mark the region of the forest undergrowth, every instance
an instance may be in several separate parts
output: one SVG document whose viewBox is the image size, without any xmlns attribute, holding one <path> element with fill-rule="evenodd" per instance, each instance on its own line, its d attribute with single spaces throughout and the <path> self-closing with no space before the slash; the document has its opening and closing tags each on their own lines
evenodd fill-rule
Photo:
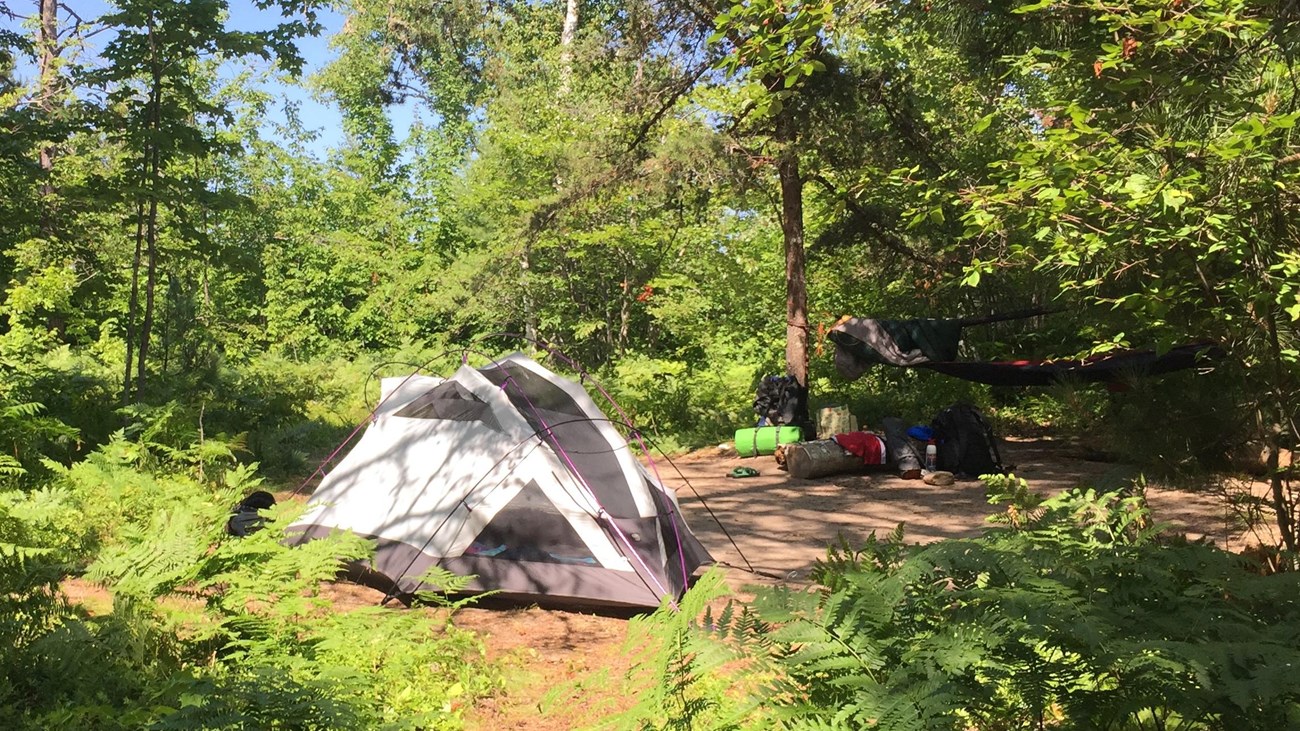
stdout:
<svg viewBox="0 0 1300 731">
<path fill-rule="evenodd" d="M 633 621 L 632 644 L 644 654 L 633 676 L 640 703 L 609 726 L 654 729 L 877 729 L 902 730 L 1100 729 L 1110 731 L 1294 728 L 1300 721 L 1300 692 L 1296 685 L 1300 573 L 1273 574 L 1258 561 L 1173 536 L 1152 518 L 1140 487 L 1105 493 L 1079 488 L 1045 499 L 1014 477 L 988 478 L 989 502 L 998 507 L 982 537 L 910 546 L 902 528 L 859 545 L 833 545 L 814 570 L 812 587 L 763 589 L 752 603 L 722 602 L 729 593 L 716 570 L 700 581 L 675 611 L 667 608 Z"/>
<path fill-rule="evenodd" d="M 342 561 L 364 559 L 374 548 L 357 537 L 339 536 L 294 547 L 285 544 L 283 530 L 305 507 L 288 501 L 271 511 L 264 529 L 241 539 L 224 531 L 233 504 L 262 483 L 253 464 L 236 464 L 229 444 L 211 440 L 184 449 L 116 436 L 71 468 L 49 463 L 53 478 L 39 490 L 0 493 L 4 541 L 0 545 L 0 632 L 7 647 L 0 675 L 7 679 L 0 700 L 11 728 L 195 729 L 460 728 L 466 707 L 499 687 L 500 675 L 486 660 L 479 637 L 452 624 L 452 608 L 436 594 L 425 599 L 444 608 L 434 611 L 396 611 L 378 606 L 339 611 L 320 593 L 323 582 L 336 580 Z M 105 585 L 113 597 L 109 613 L 90 613 L 66 600 L 59 584 L 70 575 Z M 462 585 L 459 578 L 432 577 L 450 591 Z"/>
<path fill-rule="evenodd" d="M 264 531 L 236 541 L 221 529 L 231 505 L 261 485 L 297 487 L 371 413 L 381 376 L 447 372 L 519 350 L 619 402 L 632 430 L 670 452 L 716 444 L 756 422 L 754 389 L 765 375 L 792 375 L 817 407 L 845 404 L 868 425 L 892 415 L 921 425 L 958 400 L 980 407 L 1001 434 L 1057 435 L 1154 478 L 1217 485 L 1230 519 L 1262 527 L 1256 561 L 1158 535 L 1135 487 L 1124 493 L 1073 492 L 1040 503 L 1011 480 L 990 485 L 1006 509 L 984 537 L 913 548 L 897 536 L 831 550 L 811 591 L 779 593 L 722 612 L 717 579 L 705 577 L 683 606 L 634 623 L 643 642 L 634 710 L 611 721 L 640 728 L 1187 729 L 1294 728 L 1300 497 L 1294 488 L 1300 419 L 1300 16 L 1295 3 L 1266 0 L 1057 0 L 878 2 L 871 0 L 456 0 L 254 0 L 112 0 L 106 3 L 0 2 L 0 646 L 0 718 L 15 728 L 459 728 L 467 706 L 500 691 L 503 675 L 446 606 L 429 612 L 332 611 L 318 587 L 373 547 L 351 536 L 291 548 L 279 539 L 300 505 L 278 506 Z M 830 331 L 843 318 L 978 320 L 949 345 L 959 361 L 1065 363 L 1192 344 L 1204 355 L 1176 374 L 1124 369 L 1103 386 L 1065 377 L 1049 387 L 1006 388 L 946 378 L 922 368 L 877 367 L 853 381 L 835 367 Z M 108 588 L 112 611 L 87 613 L 58 590 L 68 576 Z"/>
</svg>

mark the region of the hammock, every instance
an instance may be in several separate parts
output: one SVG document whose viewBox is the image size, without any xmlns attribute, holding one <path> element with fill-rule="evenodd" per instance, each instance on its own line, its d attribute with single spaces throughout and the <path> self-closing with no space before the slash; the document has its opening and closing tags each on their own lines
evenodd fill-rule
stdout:
<svg viewBox="0 0 1300 731">
<path fill-rule="evenodd" d="M 844 319 L 829 332 L 828 337 L 836 345 L 835 362 L 839 374 L 851 380 L 859 378 L 873 365 L 890 365 L 900 367 L 921 367 L 966 380 L 1000 386 L 1042 386 L 1062 382 L 1086 383 L 1101 382 L 1113 383 L 1130 381 L 1135 377 L 1156 375 L 1193 368 L 1222 357 L 1225 353 L 1216 344 L 1205 342 L 1182 345 L 1161 353 L 1153 350 L 1118 350 L 1082 359 L 1026 360 L 979 362 L 956 361 L 957 351 L 963 326 L 1013 318 L 1001 317 L 958 320 L 924 319 L 907 320 Z"/>
</svg>

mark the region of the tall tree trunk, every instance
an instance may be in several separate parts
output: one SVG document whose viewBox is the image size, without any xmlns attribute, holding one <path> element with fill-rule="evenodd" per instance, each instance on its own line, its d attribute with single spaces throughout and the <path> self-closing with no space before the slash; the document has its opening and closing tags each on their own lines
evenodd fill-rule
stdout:
<svg viewBox="0 0 1300 731">
<path fill-rule="evenodd" d="M 1298 548 L 1297 533 L 1293 518 L 1295 506 L 1287 491 L 1280 459 L 1283 449 L 1294 444 L 1294 439 L 1288 439 L 1286 403 L 1289 390 L 1285 386 L 1286 379 L 1277 327 L 1277 315 L 1271 304 L 1265 313 L 1270 361 L 1270 387 L 1268 391 L 1269 404 L 1266 408 L 1267 418 L 1267 470 L 1270 477 L 1270 492 L 1280 539 L 1285 549 L 1293 558 Z"/>
<path fill-rule="evenodd" d="M 525 241 L 524 248 L 520 258 L 520 282 L 524 319 L 524 334 L 527 341 L 527 348 L 529 352 L 535 352 L 538 336 L 537 317 L 532 294 L 530 289 L 531 283 L 530 271 L 531 267 L 531 253 L 532 245 L 531 234 L 529 239 Z"/>
<path fill-rule="evenodd" d="M 55 109 L 55 100 L 60 91 L 61 83 L 56 66 L 59 54 L 57 13 L 59 5 L 58 0 L 38 0 L 40 17 L 38 44 L 40 55 L 38 68 L 40 89 L 36 106 L 48 116 Z M 46 177 L 42 185 L 42 196 L 47 198 L 54 193 L 49 174 L 53 168 L 53 145 L 43 144 L 39 153 L 39 165 Z M 49 227 L 48 221 L 43 221 L 43 228 Z M 48 211 L 43 210 L 43 216 L 48 217 Z"/>
<path fill-rule="evenodd" d="M 126 323 L 126 348 L 122 400 L 122 406 L 132 404 L 132 377 L 134 350 L 136 339 L 136 329 L 135 325 L 138 311 L 140 269 L 144 238 L 144 207 L 143 200 L 138 200 L 136 206 L 136 223 L 135 244 L 131 272 L 131 286 Z"/>
<path fill-rule="evenodd" d="M 567 0 L 560 42 L 560 79 L 558 91 L 561 96 L 567 96 L 570 90 L 573 71 L 573 57 L 572 48 L 576 34 L 579 18 L 579 0 Z M 520 274 L 525 335 L 531 350 L 538 339 L 538 329 L 536 307 L 533 296 L 529 288 L 530 272 L 533 263 L 531 258 L 533 233 L 530 233 L 520 259 L 521 276 Z M 558 192 L 561 185 L 561 178 L 557 175 L 553 182 L 554 189 Z"/>
<path fill-rule="evenodd" d="M 632 304 L 632 300 L 628 293 L 624 292 L 620 298 L 619 325 L 617 340 L 616 352 L 619 358 L 623 358 L 626 354 L 630 333 L 630 327 Z"/>
<path fill-rule="evenodd" d="M 573 56 L 572 47 L 575 39 L 579 21 L 579 0 L 567 0 L 566 9 L 560 42 L 561 47 L 560 62 L 560 83 L 559 90 L 562 96 L 570 91 L 573 70 Z"/>
<path fill-rule="evenodd" d="M 178 309 L 176 291 L 176 284 L 173 278 L 169 278 L 169 285 L 163 304 L 163 310 L 161 320 L 161 352 L 160 375 L 165 383 L 168 371 L 172 346 L 172 336 L 173 322 L 177 319 L 176 314 Z"/>
<path fill-rule="evenodd" d="M 47 119 L 53 118 L 63 89 L 63 79 L 56 65 L 62 50 L 59 40 L 58 13 L 59 0 L 38 0 L 40 23 L 38 29 L 38 59 L 39 89 L 35 105 Z M 55 151 L 53 144 L 46 142 L 39 149 L 39 165 L 42 176 L 40 190 L 39 225 L 41 237 L 49 243 L 57 238 L 55 203 L 56 190 L 52 179 Z M 47 327 L 62 336 L 66 328 L 66 319 L 62 314 L 50 313 L 47 317 Z"/>
<path fill-rule="evenodd" d="M 158 203 L 161 165 L 158 138 L 161 126 L 162 68 L 156 47 L 154 19 L 151 13 L 148 27 L 151 50 L 151 75 L 149 129 L 153 132 L 148 147 L 148 212 L 145 222 L 145 237 L 147 261 L 147 273 L 145 287 L 145 307 L 139 334 L 136 397 L 142 399 L 145 392 L 147 359 L 152 331 L 156 289 L 158 254 L 157 244 L 158 228 Z"/>
<path fill-rule="evenodd" d="M 1280 462 L 1281 453 L 1284 448 L 1294 448 L 1299 436 L 1286 426 L 1291 423 L 1287 413 L 1287 405 L 1292 394 L 1291 381 L 1283 359 L 1283 350 L 1278 330 L 1278 316 L 1276 303 L 1269 301 L 1265 307 L 1264 320 L 1266 328 L 1270 370 L 1269 375 L 1269 419 L 1267 441 L 1268 451 L 1267 466 L 1270 477 L 1270 490 L 1280 538 L 1294 568 L 1299 547 L 1294 519 L 1296 506 L 1289 493 Z M 1271 204 L 1273 243 L 1280 248 L 1290 239 L 1288 221 L 1281 196 L 1282 186 L 1274 184 Z M 1261 272 L 1267 272 L 1272 262 L 1264 258 L 1258 242 L 1256 252 L 1257 266 Z"/>
<path fill-rule="evenodd" d="M 784 130 L 781 135 L 786 144 L 778 163 L 781 197 L 781 217 L 786 263 L 787 323 L 786 362 L 787 372 L 795 377 L 801 386 L 806 388 L 808 384 L 808 327 L 804 243 L 803 208 L 802 204 L 803 182 L 800 175 L 798 155 L 793 145 L 795 136 L 787 119 L 780 122 Z"/>
<path fill-rule="evenodd" d="M 154 316 L 158 258 L 157 239 L 158 204 L 156 186 L 150 193 L 149 209 L 146 221 L 147 271 L 145 289 L 145 307 L 140 331 L 137 379 L 137 397 L 144 397 L 146 381 L 146 364 L 150 343 Z M 155 187 L 158 183 L 158 173 L 159 163 L 157 146 L 153 151 L 151 175 Z"/>
</svg>

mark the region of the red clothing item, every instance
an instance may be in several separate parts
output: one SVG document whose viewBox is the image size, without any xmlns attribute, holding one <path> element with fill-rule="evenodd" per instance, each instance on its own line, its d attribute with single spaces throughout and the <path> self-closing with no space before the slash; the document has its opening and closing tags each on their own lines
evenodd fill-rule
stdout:
<svg viewBox="0 0 1300 731">
<path fill-rule="evenodd" d="M 863 459 L 865 465 L 881 465 L 886 463 L 886 453 L 884 441 L 877 435 L 860 431 L 835 435 L 832 439 L 843 449 Z"/>
</svg>

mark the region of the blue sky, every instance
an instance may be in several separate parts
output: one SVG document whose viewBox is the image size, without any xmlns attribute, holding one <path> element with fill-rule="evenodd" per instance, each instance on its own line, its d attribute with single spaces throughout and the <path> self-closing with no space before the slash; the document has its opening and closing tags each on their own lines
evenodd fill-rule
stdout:
<svg viewBox="0 0 1300 731">
<path fill-rule="evenodd" d="M 279 101 L 268 121 L 268 135 L 272 124 L 283 122 L 285 102 L 299 106 L 299 117 L 308 128 L 317 131 L 319 135 L 311 148 L 317 157 L 323 157 L 326 151 L 337 146 L 342 141 L 341 116 L 338 110 L 313 98 L 311 93 L 298 85 L 273 82 L 266 86 Z M 323 10 L 317 15 L 324 28 L 320 36 L 300 39 L 299 48 L 306 62 L 305 75 L 324 67 L 333 56 L 328 40 L 343 27 L 344 16 L 332 10 Z M 269 28 L 281 18 L 277 12 L 258 10 L 251 0 L 230 0 L 230 27 L 241 30 L 259 30 Z M 62 4 L 89 22 L 112 10 L 112 6 L 103 0 L 66 0 Z M 399 138 L 409 129 L 413 115 L 410 108 L 399 108 L 391 111 Z M 37 5 L 36 0 L 1 0 L 12 12 L 20 14 L 35 14 Z M 90 38 L 87 54 L 93 57 L 111 36 L 106 32 Z M 0 17 L 0 27 L 29 35 L 31 31 L 22 27 L 20 22 Z M 35 75 L 35 68 L 29 64 L 21 64 L 17 72 L 21 81 L 30 81 Z M 258 59 L 256 68 L 265 71 L 268 65 Z"/>
</svg>

